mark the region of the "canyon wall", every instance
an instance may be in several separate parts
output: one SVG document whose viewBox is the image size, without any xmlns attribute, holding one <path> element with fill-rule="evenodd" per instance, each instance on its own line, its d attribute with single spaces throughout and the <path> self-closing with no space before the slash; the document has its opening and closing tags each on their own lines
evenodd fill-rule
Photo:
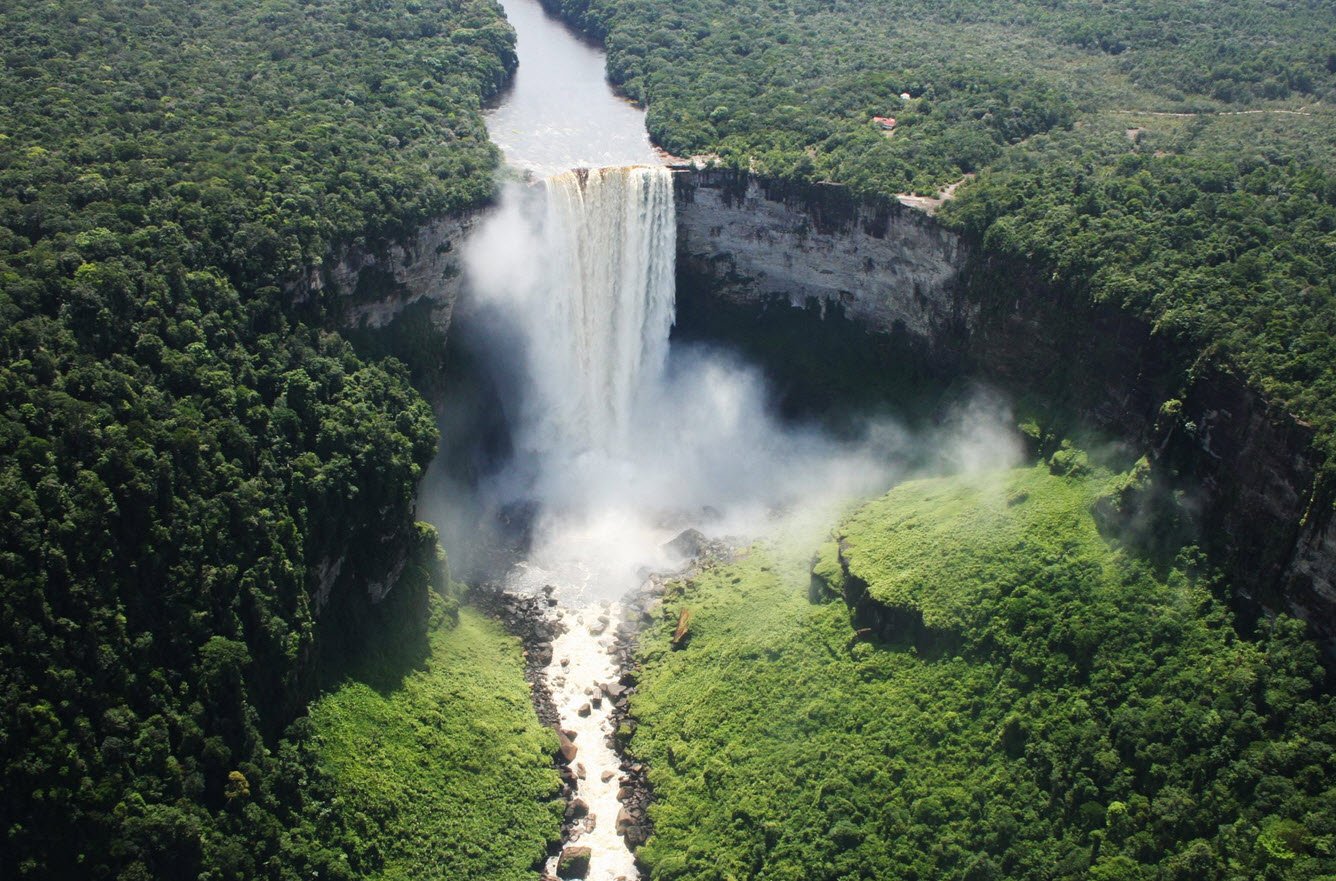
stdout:
<svg viewBox="0 0 1336 881">
<path fill-rule="evenodd" d="M 879 332 L 895 329 L 939 348 L 954 348 L 973 320 L 973 309 L 959 294 L 959 273 L 969 254 L 965 242 L 921 213 L 893 203 L 875 206 L 858 202 L 838 185 L 795 186 L 722 170 L 681 169 L 675 176 L 678 211 L 678 267 L 706 280 L 716 295 L 737 304 L 785 302 L 798 308 L 814 301 L 820 309 L 837 305 L 847 317 Z"/>
<path fill-rule="evenodd" d="M 373 358 L 391 353 L 407 363 L 419 388 L 430 387 L 438 380 L 447 337 L 462 281 L 461 251 L 464 240 L 482 216 L 482 209 L 449 214 L 427 222 L 400 240 L 345 244 L 336 248 L 327 260 L 288 282 L 286 293 L 295 306 L 318 301 L 324 313 L 335 317 L 360 353 Z M 385 523 L 382 534 L 369 537 L 365 547 L 344 549 L 340 555 L 315 560 L 308 577 L 313 609 L 318 617 L 328 608 L 333 597 L 358 595 L 353 604 L 379 605 L 395 586 L 415 546 L 416 534 L 411 523 Z"/>
<path fill-rule="evenodd" d="M 1317 478 L 1320 462 L 1309 428 L 1251 388 L 1235 371 L 1205 362 L 1186 344 L 1157 337 L 1147 322 L 1113 307 L 1078 302 L 1047 285 L 1029 266 L 995 263 L 975 246 L 922 212 L 894 203 L 861 203 L 837 185 L 806 185 L 762 180 L 737 171 L 677 168 L 679 276 L 686 296 L 702 287 L 720 304 L 751 309 L 757 318 L 778 308 L 801 307 L 818 322 L 834 310 L 874 337 L 897 337 L 911 344 L 898 352 L 986 380 L 1017 397 L 1036 398 L 1149 457 L 1161 482 L 1188 491 L 1184 502 L 1194 512 L 1209 550 L 1233 582 L 1237 609 L 1246 621 L 1262 608 L 1284 609 L 1308 622 L 1330 656 L 1336 658 L 1336 518 Z"/>
<path fill-rule="evenodd" d="M 420 303 L 427 307 L 429 323 L 444 342 L 461 283 L 460 253 L 463 241 L 482 215 L 478 210 L 446 215 L 427 222 L 402 240 L 364 244 L 346 244 L 336 249 L 330 259 L 289 283 L 288 294 L 296 305 L 326 295 L 343 325 L 350 328 L 382 329 L 390 326 L 411 307 Z"/>
</svg>

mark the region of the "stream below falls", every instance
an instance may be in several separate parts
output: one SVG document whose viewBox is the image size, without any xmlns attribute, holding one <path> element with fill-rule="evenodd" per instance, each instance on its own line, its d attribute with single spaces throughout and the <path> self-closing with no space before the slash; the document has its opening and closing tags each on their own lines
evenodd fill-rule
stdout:
<svg viewBox="0 0 1336 881">
<path fill-rule="evenodd" d="M 621 611 L 619 604 L 611 603 L 557 611 L 558 622 L 566 629 L 553 642 L 553 659 L 546 672 L 550 694 L 559 715 L 561 728 L 575 751 L 569 762 L 575 773 L 575 793 L 568 815 L 575 821 L 565 845 L 569 848 L 589 847 L 591 854 L 590 878 L 631 880 L 639 877 L 634 859 L 618 828 L 623 809 L 618 797 L 623 781 L 620 769 L 621 759 L 614 747 L 613 702 L 604 689 L 617 683 L 620 673 L 612 652 Z M 557 875 L 559 855 L 549 860 L 548 873 Z"/>
</svg>

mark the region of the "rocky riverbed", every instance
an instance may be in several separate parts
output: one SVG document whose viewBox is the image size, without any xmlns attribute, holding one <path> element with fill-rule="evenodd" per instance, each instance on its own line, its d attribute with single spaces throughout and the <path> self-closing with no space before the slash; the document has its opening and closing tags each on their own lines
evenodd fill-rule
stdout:
<svg viewBox="0 0 1336 881">
<path fill-rule="evenodd" d="M 639 629 L 654 620 L 665 582 L 732 556 L 733 548 L 726 542 L 708 540 L 696 530 L 686 530 L 664 548 L 685 561 L 674 573 L 644 573 L 643 585 L 619 602 L 590 602 L 555 585 L 518 590 L 489 587 L 475 592 L 475 601 L 498 617 L 525 643 L 526 675 L 533 690 L 534 707 L 541 721 L 557 731 L 559 747 L 555 759 L 564 780 L 565 819 L 561 846 L 553 849 L 542 868 L 545 880 L 582 878 L 592 881 L 637 881 L 642 877 L 634 853 L 649 837 L 648 807 L 652 799 L 645 766 L 623 755 L 622 749 L 636 727 L 628 702 L 636 687 L 635 654 Z"/>
</svg>

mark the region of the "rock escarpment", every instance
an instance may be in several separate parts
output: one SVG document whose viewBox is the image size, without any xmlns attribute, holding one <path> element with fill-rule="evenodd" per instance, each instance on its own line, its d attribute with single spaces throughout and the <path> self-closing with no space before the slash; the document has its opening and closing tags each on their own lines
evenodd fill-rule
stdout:
<svg viewBox="0 0 1336 881">
<path fill-rule="evenodd" d="M 872 336 L 906 342 L 882 357 L 921 360 L 978 377 L 1018 395 L 1041 397 L 1048 405 L 1113 436 L 1150 459 L 1158 480 L 1185 488 L 1208 548 L 1230 577 L 1245 619 L 1262 608 L 1283 609 L 1307 621 L 1330 654 L 1336 657 L 1336 518 L 1319 476 L 1321 463 L 1311 429 L 1258 392 L 1226 365 L 1211 366 L 1189 345 L 1157 337 L 1147 321 L 1111 306 L 1079 302 L 1050 287 L 1030 266 L 1003 264 L 927 215 L 896 204 L 861 203 L 840 186 L 778 183 L 731 171 L 682 167 L 676 176 L 680 291 L 701 291 L 718 303 L 751 308 L 757 317 L 781 307 L 802 307 L 817 321 L 835 312 Z"/>
<path fill-rule="evenodd" d="M 861 204 L 838 185 L 802 186 L 769 181 L 730 171 L 685 169 L 676 176 L 679 268 L 707 281 L 718 296 L 736 303 L 787 303 L 798 308 L 814 302 L 820 310 L 838 306 L 846 316 L 878 332 L 899 331 L 938 347 L 949 346 L 973 323 L 975 309 L 960 296 L 959 277 L 970 251 L 962 239 L 919 212 L 894 203 L 880 205 Z"/>
<path fill-rule="evenodd" d="M 325 294 L 335 298 L 336 312 L 345 326 L 377 329 L 389 326 L 411 306 L 420 302 L 427 304 L 430 324 L 443 340 L 449 328 L 453 310 L 461 288 L 462 271 L 460 256 L 462 243 L 481 215 L 481 211 L 466 211 L 434 218 L 401 240 L 369 243 L 351 243 L 340 246 L 326 263 L 313 267 L 289 285 L 289 294 L 297 304 Z"/>
</svg>

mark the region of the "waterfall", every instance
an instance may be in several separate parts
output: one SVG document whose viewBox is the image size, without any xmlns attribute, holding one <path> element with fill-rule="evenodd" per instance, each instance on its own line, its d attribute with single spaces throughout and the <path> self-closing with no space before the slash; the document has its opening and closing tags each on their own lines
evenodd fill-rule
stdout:
<svg viewBox="0 0 1336 881">
<path fill-rule="evenodd" d="M 567 454 L 595 453 L 616 455 L 624 451 L 639 394 L 658 380 L 665 361 L 674 314 L 675 217 L 671 173 L 665 168 L 634 166 L 571 171 L 545 179 L 546 206 L 540 245 L 544 277 L 529 305 L 534 311 L 528 334 L 536 396 L 532 403 L 537 433 L 530 441 Z"/>
</svg>

